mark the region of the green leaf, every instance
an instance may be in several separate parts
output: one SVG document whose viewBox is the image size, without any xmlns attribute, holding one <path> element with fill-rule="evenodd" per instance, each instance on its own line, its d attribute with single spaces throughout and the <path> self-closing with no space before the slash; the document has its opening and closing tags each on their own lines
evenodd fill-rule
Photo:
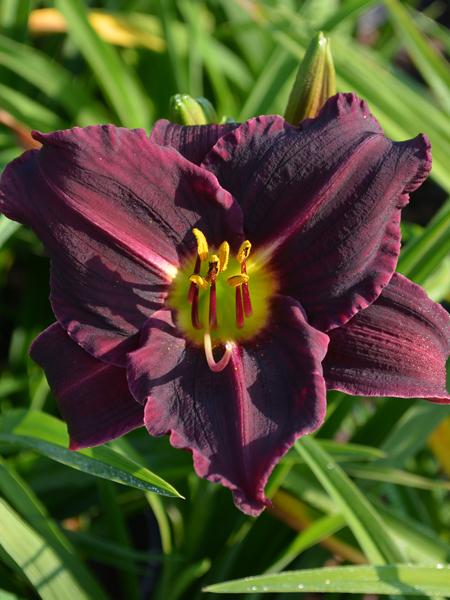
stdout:
<svg viewBox="0 0 450 600">
<path fill-rule="evenodd" d="M 10 220 L 4 215 L 0 215 L 0 249 L 7 241 L 21 226 L 20 224 L 14 221 Z"/>
<path fill-rule="evenodd" d="M 345 465 L 345 466 L 345 471 L 354 477 L 405 486 L 421 489 L 441 489 L 450 490 L 450 482 L 443 480 L 434 480 L 398 469 L 394 469 L 381 464 Z"/>
<path fill-rule="evenodd" d="M 12 88 L 0 83 L 0 106 L 25 125 L 32 129 L 39 129 L 47 131 L 63 128 L 63 122 L 56 114 L 26 95 Z"/>
<path fill-rule="evenodd" d="M 450 561 L 450 546 L 438 537 L 433 529 L 407 515 L 402 507 L 397 508 L 389 507 L 384 503 L 369 495 L 369 497 L 390 533 L 404 551 L 408 561 L 420 563 L 445 563 Z M 333 514 L 336 509 L 335 502 L 321 490 L 315 487 L 311 482 L 292 470 L 289 474 L 289 479 L 285 481 L 285 487 L 315 509 L 326 514 Z"/>
<path fill-rule="evenodd" d="M 287 566 L 305 550 L 319 543 L 323 540 L 331 536 L 344 527 L 346 523 L 344 517 L 337 513 L 323 516 L 317 519 L 297 535 L 283 550 L 276 560 L 266 571 L 268 573 L 275 573 L 280 571 Z"/>
<path fill-rule="evenodd" d="M 300 571 L 292 571 L 279 574 L 253 577 L 216 584 L 205 588 L 204 592 L 217 593 L 280 592 L 293 592 L 344 593 L 401 595 L 405 594 L 414 596 L 427 595 L 450 596 L 450 565 L 425 566 L 397 564 L 399 565 L 343 567 L 312 569 Z"/>
<path fill-rule="evenodd" d="M 448 112 L 450 112 L 450 73 L 448 66 L 422 34 L 407 11 L 398 0 L 383 0 L 388 9 L 395 28 L 404 42 L 408 51 L 422 76 L 428 83 L 443 107 Z"/>
<path fill-rule="evenodd" d="M 0 64 L 8 69 L 34 86 L 67 110 L 69 114 L 83 124 L 90 124 L 107 120 L 106 112 L 99 108 L 84 86 L 71 75 L 63 66 L 52 60 L 43 53 L 34 48 L 13 41 L 5 36 L 0 35 Z"/>
<path fill-rule="evenodd" d="M 298 60 L 281 47 L 276 47 L 265 63 L 257 79 L 251 89 L 238 116 L 240 121 L 253 117 L 254 115 L 267 114 L 277 109 L 282 113 L 284 100 L 280 99 L 277 107 L 275 102 L 280 96 L 280 88 L 285 85 L 287 91 L 291 87 L 286 85 L 287 79 L 290 83 L 290 78 L 298 64 Z"/>
<path fill-rule="evenodd" d="M 386 452 L 387 458 L 382 460 L 382 464 L 396 465 L 401 466 L 409 458 L 417 453 L 426 444 L 426 440 L 443 419 L 450 415 L 450 406 L 446 406 L 429 403 L 421 402 L 414 405 L 400 418 L 383 443 L 381 449 Z"/>
<path fill-rule="evenodd" d="M 64 16 L 66 20 L 69 34 L 95 74 L 98 82 L 110 104 L 116 112 L 122 125 L 132 128 L 137 127 L 148 127 L 150 123 L 150 99 L 146 97 L 134 73 L 120 58 L 115 48 L 102 40 L 90 25 L 87 17 L 85 4 L 79 0 L 55 0 L 55 6 Z"/>
<path fill-rule="evenodd" d="M 370 461 L 384 458 L 386 455 L 382 450 L 372 447 L 358 444 L 337 442 L 332 440 L 319 439 L 318 442 L 321 448 L 331 455 L 336 462 L 357 461 Z"/>
<path fill-rule="evenodd" d="M 56 524 L 48 515 L 44 507 L 31 489 L 11 467 L 8 463 L 0 458 L 0 490 L 3 495 L 28 522 L 45 541 L 57 554 L 64 567 L 78 582 L 87 597 L 94 597 L 99 600 L 106 598 L 104 593 L 76 554 L 73 548 Z"/>
<path fill-rule="evenodd" d="M 384 522 L 397 542 L 404 550 L 409 561 L 420 563 L 447 563 L 450 559 L 450 545 L 445 542 L 437 535 L 435 530 L 426 526 L 422 523 L 414 520 L 401 509 L 388 508 L 383 501 L 375 501 L 375 505 Z"/>
<path fill-rule="evenodd" d="M 4 500 L 0 498 L 0 546 L 19 568 L 22 573 L 27 577 L 43 600 L 58 600 L 89 599 L 89 597 L 79 585 L 77 581 L 65 567 L 59 556 L 51 546 L 24 521 L 18 515 Z"/>
<path fill-rule="evenodd" d="M 182 497 L 171 485 L 135 461 L 131 460 L 107 446 L 103 446 L 75 451 L 68 450 L 69 442 L 65 424 L 55 417 L 36 411 L 28 411 L 17 409 L 0 416 L 0 441 L 9 443 L 32 449 L 56 461 L 89 474 L 135 488 L 169 496 Z"/>
<path fill-rule="evenodd" d="M 348 20 L 348 17 L 357 16 L 362 12 L 369 9 L 374 4 L 378 2 L 378 0 L 346 0 L 342 5 L 327 18 L 327 19 L 317 28 L 324 31 L 330 31 L 336 27 L 342 22 Z"/>
<path fill-rule="evenodd" d="M 2 589 L 0 589 L 0 600 L 20 600 L 22 599 L 18 596 L 12 593 Z"/>
<path fill-rule="evenodd" d="M 403 556 L 400 550 L 394 542 L 378 513 L 361 492 L 331 457 L 319 445 L 312 437 L 305 437 L 294 446 L 330 496 L 336 504 L 369 560 L 374 563 L 381 564 L 403 560 Z"/>
<path fill-rule="evenodd" d="M 398 271 L 409 277 L 418 283 L 423 284 L 426 279 L 436 268 L 445 257 L 449 255 L 450 251 L 450 197 L 435 215 L 422 233 L 410 241 L 402 250 L 398 265 Z"/>
</svg>

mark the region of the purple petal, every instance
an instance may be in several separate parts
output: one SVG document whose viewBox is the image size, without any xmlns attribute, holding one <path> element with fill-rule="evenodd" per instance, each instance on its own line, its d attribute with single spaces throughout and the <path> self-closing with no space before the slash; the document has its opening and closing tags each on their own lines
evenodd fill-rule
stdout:
<svg viewBox="0 0 450 600">
<path fill-rule="evenodd" d="M 238 124 L 220 124 L 192 126 L 184 126 L 172 123 L 164 119 L 156 122 L 152 130 L 150 137 L 150 141 L 163 146 L 169 146 L 175 149 L 191 162 L 200 165 L 206 155 L 221 137 L 237 128 Z"/>
<path fill-rule="evenodd" d="M 246 237 L 256 246 L 265 246 L 269 256 L 273 255 L 272 266 L 278 273 L 281 293 L 295 297 L 306 309 L 310 324 L 322 330 L 342 325 L 360 310 L 375 300 L 394 272 L 400 248 L 399 210 L 408 202 L 408 196 L 425 178 L 431 166 L 430 146 L 423 135 L 407 142 L 397 143 L 386 138 L 365 103 L 352 94 L 339 94 L 328 101 L 316 119 L 305 120 L 297 129 L 278 117 L 260 117 L 247 122 L 233 132 L 221 138 L 202 164 L 216 174 L 221 184 L 237 197 L 243 209 Z"/>
<path fill-rule="evenodd" d="M 38 336 L 30 350 L 31 357 L 44 369 L 52 391 L 58 402 L 61 414 L 67 424 L 70 437 L 70 448 L 74 450 L 85 447 L 98 445 L 118 437 L 138 427 L 143 426 L 143 408 L 131 395 L 128 388 L 125 369 L 106 364 L 92 357 L 71 340 L 59 324 L 55 323 Z"/>
<path fill-rule="evenodd" d="M 195 226 L 202 228 L 210 240 L 217 243 L 240 235 L 242 214 L 232 197 L 219 186 L 214 176 L 194 165 L 172 149 L 152 144 L 143 130 L 128 130 L 111 126 L 96 126 L 34 136 L 43 143 L 43 149 L 26 153 L 7 167 L 1 181 L 0 210 L 9 217 L 29 225 L 43 241 L 52 261 L 51 301 L 57 319 L 73 338 L 94 356 L 122 365 L 132 336 L 138 331 L 148 316 L 161 307 L 181 256 L 196 245 L 190 230 Z"/>
<path fill-rule="evenodd" d="M 279 296 L 274 299 L 271 327 L 254 343 L 234 347 L 230 363 L 222 372 L 214 373 L 208 368 L 203 349 L 190 346 L 177 334 L 168 311 L 160 311 L 149 320 L 142 339 L 143 347 L 129 355 L 128 377 L 131 390 L 136 399 L 146 404 L 144 417 L 147 428 L 152 435 L 161 435 L 170 432 L 172 446 L 191 449 L 197 475 L 230 487 L 238 508 L 249 514 L 258 515 L 269 502 L 264 495 L 264 487 L 268 477 L 277 462 L 299 436 L 314 430 L 321 424 L 325 411 L 325 385 L 322 375 L 321 361 L 326 351 L 329 337 L 307 325 L 302 308 L 293 300 Z"/>
<path fill-rule="evenodd" d="M 450 317 L 442 307 L 428 298 L 423 289 L 399 274 L 394 274 L 393 278 L 377 300 L 368 308 L 360 312 L 344 326 L 329 332 L 330 344 L 324 363 L 324 374 L 329 389 L 336 389 L 352 394 L 371 396 L 388 396 L 412 398 L 428 398 L 440 402 L 450 402 L 450 396 L 446 391 L 446 362 L 450 349 Z"/>
</svg>

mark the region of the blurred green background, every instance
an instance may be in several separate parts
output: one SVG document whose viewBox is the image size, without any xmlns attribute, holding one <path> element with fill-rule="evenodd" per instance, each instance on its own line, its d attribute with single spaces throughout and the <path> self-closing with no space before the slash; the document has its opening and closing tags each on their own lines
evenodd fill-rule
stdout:
<svg viewBox="0 0 450 600">
<path fill-rule="evenodd" d="M 39 242 L 30 231 L 0 217 L 0 599 L 21 598 L 68 599 L 99 598 L 177 600 L 213 597 L 202 591 L 205 586 L 240 577 L 285 571 L 290 588 L 312 599 L 317 591 L 339 599 L 344 592 L 361 593 L 358 582 L 374 576 L 367 593 L 450 597 L 450 573 L 444 565 L 450 561 L 450 408 L 401 399 L 365 399 L 330 393 L 327 421 L 315 437 L 287 454 L 269 481 L 274 506 L 255 521 L 235 509 L 228 491 L 195 477 L 189 454 L 171 449 L 167 439 L 151 439 L 144 431 L 136 431 L 98 453 L 68 453 L 64 424 L 47 415 L 59 415 L 42 371 L 28 359 L 28 345 L 53 319 L 48 302 L 48 261 Z M 432 140 L 433 171 L 404 213 L 404 244 L 398 270 L 424 286 L 435 301 L 450 300 L 450 40 L 448 3 L 390 0 L 107 0 L 97 2 L 0 0 L 0 168 L 33 144 L 30 129 L 49 130 L 107 122 L 149 130 L 156 119 L 169 116 L 169 100 L 177 92 L 210 98 L 220 116 L 242 120 L 258 114 L 283 114 L 295 74 L 309 39 L 320 29 L 331 38 L 339 91 L 354 91 L 365 99 L 389 136 L 398 141 L 426 132 Z M 269 581 L 238 584 L 239 597 L 253 599 L 263 593 L 278 600 L 292 597 Z M 415 563 L 413 571 L 327 572 L 323 568 L 372 564 Z M 289 572 L 295 569 L 316 569 L 309 580 Z M 148 469 L 176 488 L 186 499 L 174 498 L 174 491 Z M 125 456 L 143 466 L 127 463 Z"/>
</svg>

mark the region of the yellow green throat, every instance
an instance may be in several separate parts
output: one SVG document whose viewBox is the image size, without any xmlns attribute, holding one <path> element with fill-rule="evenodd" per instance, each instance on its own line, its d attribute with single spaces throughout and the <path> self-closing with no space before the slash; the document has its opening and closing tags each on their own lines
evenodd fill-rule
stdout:
<svg viewBox="0 0 450 600">
<path fill-rule="evenodd" d="M 269 316 L 269 302 L 277 287 L 275 278 L 269 269 L 265 260 L 258 260 L 258 253 L 251 254 L 251 243 L 247 240 L 242 243 L 235 256 L 230 253 L 229 244 L 225 241 L 216 249 L 210 250 L 205 235 L 199 230 L 194 228 L 193 233 L 197 242 L 197 252 L 180 267 L 172 285 L 168 300 L 168 305 L 176 311 L 176 325 L 191 343 L 205 348 L 205 353 L 208 364 L 213 371 L 220 371 L 228 364 L 234 343 L 253 339 L 265 326 Z M 225 352 L 221 360 L 216 362 L 211 351 L 218 346 L 224 346 Z"/>
</svg>

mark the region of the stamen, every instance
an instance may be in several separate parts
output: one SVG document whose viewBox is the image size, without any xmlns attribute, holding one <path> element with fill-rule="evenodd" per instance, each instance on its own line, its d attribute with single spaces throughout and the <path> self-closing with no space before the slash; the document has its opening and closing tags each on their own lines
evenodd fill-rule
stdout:
<svg viewBox="0 0 450 600">
<path fill-rule="evenodd" d="M 194 274 L 189 277 L 189 279 L 192 284 L 201 288 L 202 289 L 206 289 L 209 287 L 209 283 L 206 279 L 199 275 Z"/>
<path fill-rule="evenodd" d="M 230 249 L 228 242 L 224 241 L 220 246 L 218 250 L 218 254 L 220 266 L 220 271 L 225 271 L 227 268 L 229 259 Z"/>
<path fill-rule="evenodd" d="M 211 337 L 209 332 L 204 333 L 204 347 L 206 359 L 209 367 L 213 372 L 220 372 L 225 369 L 229 362 L 232 354 L 233 345 L 228 340 L 225 344 L 225 350 L 224 354 L 220 360 L 216 362 L 213 355 Z"/>
<path fill-rule="evenodd" d="M 236 258 L 239 263 L 243 263 L 248 257 L 250 253 L 251 248 L 251 244 L 249 240 L 245 240 L 241 245 L 238 251 Z"/>
<path fill-rule="evenodd" d="M 239 275 L 232 276 L 227 279 L 227 283 L 232 287 L 237 287 L 247 282 L 249 278 L 247 274 L 241 274 Z"/>
<path fill-rule="evenodd" d="M 250 317 L 252 314 L 252 306 L 249 289 L 248 283 L 243 283 L 242 286 L 242 294 L 243 298 L 244 312 L 246 317 Z"/>
<path fill-rule="evenodd" d="M 192 304 L 193 299 L 194 297 L 194 293 L 196 288 L 196 284 L 195 283 L 191 281 L 191 283 L 189 287 L 188 296 L 188 302 Z M 197 275 L 201 272 L 200 271 L 201 261 L 199 256 L 197 256 L 195 265 L 194 270 L 194 274 Z"/>
<path fill-rule="evenodd" d="M 194 284 L 194 291 L 191 309 L 191 321 L 193 328 L 199 330 L 203 327 L 199 319 L 198 311 L 199 299 L 199 288 Z"/>
<path fill-rule="evenodd" d="M 192 231 L 196 239 L 197 243 L 197 251 L 201 261 L 206 261 L 208 258 L 209 250 L 207 241 L 205 236 L 201 230 L 194 228 Z"/>
<path fill-rule="evenodd" d="M 253 311 L 252 310 L 252 305 L 250 296 L 248 280 L 250 278 L 246 275 L 247 271 L 246 264 L 246 260 L 245 258 L 241 264 L 241 276 L 246 276 L 247 280 L 242 286 L 242 291 L 244 310 L 245 315 L 247 318 L 251 316 Z"/>
<path fill-rule="evenodd" d="M 243 328 L 244 324 L 244 314 L 243 303 L 242 299 L 241 286 L 237 286 L 235 290 L 235 302 L 236 324 L 237 328 Z"/>
<path fill-rule="evenodd" d="M 219 256 L 215 254 L 212 254 L 210 259 L 209 266 L 208 276 L 206 277 L 211 277 L 211 279 L 214 275 L 214 279 L 221 270 L 221 262 Z"/>
<path fill-rule="evenodd" d="M 211 284 L 210 292 L 209 315 L 209 325 L 210 329 L 217 329 L 217 308 L 216 289 L 216 285 L 214 280 Z"/>
</svg>

